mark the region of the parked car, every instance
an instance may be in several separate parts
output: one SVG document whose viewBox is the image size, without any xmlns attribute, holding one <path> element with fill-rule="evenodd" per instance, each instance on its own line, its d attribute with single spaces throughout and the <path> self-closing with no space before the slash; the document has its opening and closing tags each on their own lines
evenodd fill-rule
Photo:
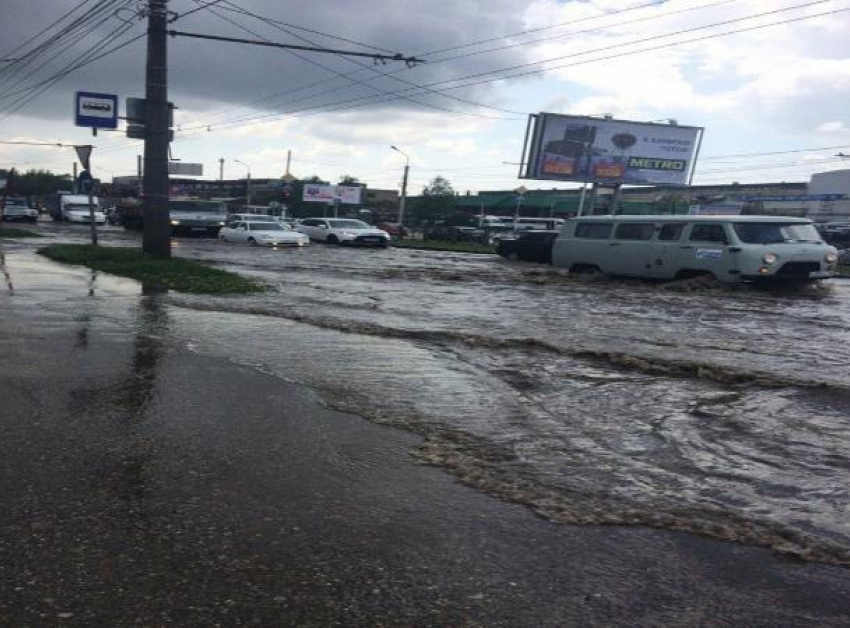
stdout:
<svg viewBox="0 0 850 628">
<path fill-rule="evenodd" d="M 373 227 L 362 221 L 353 219 L 321 218 L 309 218 L 303 220 L 296 226 L 296 230 L 308 236 L 313 240 L 334 244 L 357 246 L 369 246 L 388 247 L 391 237 L 386 231 Z"/>
<path fill-rule="evenodd" d="M 306 235 L 286 228 L 277 222 L 242 221 L 230 222 L 219 230 L 219 239 L 226 242 L 246 243 L 252 246 L 307 246 L 311 240 Z"/>
<path fill-rule="evenodd" d="M 408 234 L 407 230 L 404 227 L 397 223 L 391 223 L 385 222 L 377 224 L 377 228 L 384 230 L 388 233 L 393 237 L 406 237 Z"/>
<path fill-rule="evenodd" d="M 817 223 L 816 227 L 825 241 L 829 243 L 840 243 L 845 247 L 850 241 L 850 223 L 844 222 Z"/>
<path fill-rule="evenodd" d="M 500 239 L 497 245 L 496 252 L 501 256 L 513 260 L 519 260 L 551 264 L 552 258 L 552 246 L 559 233 L 559 230 L 528 230 L 518 234 L 516 238 L 510 238 Z"/>
<path fill-rule="evenodd" d="M 26 222 L 36 223 L 38 219 L 38 211 L 29 207 L 26 201 L 22 199 L 12 198 L 7 198 L 3 213 L 3 220 L 11 222 L 15 221 Z"/>
<path fill-rule="evenodd" d="M 457 242 L 476 242 L 480 243 L 486 241 L 487 235 L 484 230 L 473 227 L 455 226 L 438 226 L 428 229 L 424 234 L 424 240 L 435 240 Z"/>
<path fill-rule="evenodd" d="M 111 225 L 122 225 L 122 219 L 121 214 L 118 208 L 114 206 L 106 209 L 106 218 L 107 222 Z"/>
</svg>

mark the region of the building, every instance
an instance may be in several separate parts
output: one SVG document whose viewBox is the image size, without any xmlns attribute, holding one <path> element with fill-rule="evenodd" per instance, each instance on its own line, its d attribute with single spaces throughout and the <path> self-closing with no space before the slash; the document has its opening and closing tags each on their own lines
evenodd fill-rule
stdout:
<svg viewBox="0 0 850 628">
<path fill-rule="evenodd" d="M 740 212 L 808 217 L 818 222 L 850 221 L 850 169 L 813 174 L 810 182 L 735 183 L 716 185 L 624 187 L 620 195 L 619 213 L 634 214 L 669 213 L 687 214 L 692 206 L 721 206 L 726 209 L 737 207 Z M 456 209 L 470 215 L 513 215 L 519 205 L 521 216 L 550 216 L 562 218 L 575 215 L 581 202 L 581 189 L 547 190 L 527 190 L 520 200 L 515 190 L 483 191 L 477 194 L 456 197 Z M 613 204 L 613 189 L 600 188 L 594 200 L 587 190 L 582 213 L 610 214 Z"/>
</svg>

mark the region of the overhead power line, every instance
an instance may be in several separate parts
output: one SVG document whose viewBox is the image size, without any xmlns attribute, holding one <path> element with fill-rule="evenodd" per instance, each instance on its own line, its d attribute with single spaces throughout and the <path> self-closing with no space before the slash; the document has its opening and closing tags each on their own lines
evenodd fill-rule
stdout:
<svg viewBox="0 0 850 628">
<path fill-rule="evenodd" d="M 25 145 L 32 146 L 55 147 L 71 147 L 74 145 L 64 144 L 60 142 L 51 143 L 45 142 L 23 141 L 8 141 L 0 140 L 0 144 L 7 145 Z"/>
<path fill-rule="evenodd" d="M 710 156 L 702 157 L 701 160 L 706 161 L 728 159 L 778 155 L 827 150 L 834 150 L 850 148 L 850 145 L 838 145 L 834 146 L 830 146 L 790 150 L 752 153 L 745 153 L 728 155 Z"/>
<path fill-rule="evenodd" d="M 43 68 L 73 46 L 78 44 L 101 25 L 110 19 L 110 13 L 117 5 L 118 0 L 99 0 L 96 5 L 92 7 L 83 15 L 77 18 L 31 50 L 23 54 L 14 62 L 6 66 L 0 70 L 0 84 L 7 92 L 15 86 L 32 77 Z M 29 67 L 40 59 L 45 59 L 39 66 Z M 132 0 L 123 0 L 122 7 L 130 4 Z M 11 83 L 15 77 L 19 78 Z"/>
<path fill-rule="evenodd" d="M 68 17 L 80 9 L 91 0 L 83 0 L 61 16 L 55 21 L 50 24 L 37 33 L 26 40 L 13 49 L 2 55 L 5 58 L 11 57 L 49 31 L 57 26 Z"/>
<path fill-rule="evenodd" d="M 448 51 L 457 50 L 518 35 L 553 29 L 626 13 L 639 9 L 660 5 L 666 2 L 652 2 L 646 4 L 574 20 L 554 25 L 527 30 L 456 46 L 428 51 L 430 65 L 437 64 L 468 56 L 487 53 L 536 42 L 526 42 L 499 47 L 431 61 L 430 55 Z M 333 81 L 333 78 L 325 78 L 300 87 L 292 88 L 245 103 L 246 107 L 270 101 L 281 96 L 289 97 L 294 94 Z M 658 19 L 681 13 L 735 2 L 740 0 L 721 0 L 710 4 L 638 19 L 631 22 L 644 21 L 650 19 Z M 279 21 L 247 11 L 229 2 L 223 6 L 219 6 L 220 10 L 237 12 L 257 18 L 270 24 L 282 24 Z M 211 114 L 204 119 L 204 124 L 210 125 L 214 119 L 236 108 L 229 107 Z M 566 33 L 570 35 L 599 31 L 626 23 L 624 21 L 592 29 Z M 296 99 L 294 103 L 335 91 L 336 87 L 332 88 L 305 98 Z M 364 68 L 344 75 L 354 82 L 354 77 L 371 68 Z M 405 70 L 401 69 L 396 71 L 376 73 L 382 76 L 393 76 Z M 444 97 L 465 101 L 454 96 L 433 90 L 431 91 Z M 525 115 L 526 113 L 496 108 L 495 109 L 508 113 Z M 464 102 L 493 109 L 494 107 L 470 101 Z M 326 37 L 345 40 L 327 33 L 318 33 Z M 371 83 L 368 79 L 365 84 Z M 289 105 L 293 102 L 290 98 Z M 556 37 L 566 36 L 562 34 Z"/>
<path fill-rule="evenodd" d="M 425 88 L 427 91 L 443 98 L 468 104 L 478 107 L 518 115 L 525 115 L 525 113 L 509 110 Z M 388 94 L 393 93 L 371 84 L 371 81 L 362 81 L 353 77 L 360 71 L 344 73 L 320 64 L 315 64 L 338 77 L 363 86 L 374 91 Z M 378 76 L 390 77 L 397 82 L 416 87 L 421 87 L 416 83 L 402 78 L 392 73 L 385 72 L 356 59 L 340 56 L 348 62 L 353 63 Z M 246 10 L 242 9 L 242 13 L 265 23 L 282 32 L 315 46 L 316 42 L 291 31 L 261 16 Z M 410 102 L 427 107 L 464 115 L 494 119 L 493 116 L 487 116 L 479 113 L 449 109 L 428 102 L 407 98 Z M 222 19 L 252 33 L 250 30 L 213 10 L 213 13 Z M 233 8 L 240 9 L 236 4 L 228 0 L 226 4 Z M 315 94 L 306 98 L 314 98 L 321 94 Z M 322 82 L 330 81 L 335 79 L 326 79 Z M 338 86 L 332 89 L 327 91 L 335 91 Z M 504 119 L 502 116 L 495 119 Z M 403 67 L 399 72 L 405 71 Z"/>
<path fill-rule="evenodd" d="M 443 90 L 453 90 L 496 81 L 506 80 L 638 54 L 743 33 L 850 11 L 848 7 L 736 29 L 706 35 L 633 50 L 620 51 L 623 46 L 644 43 L 662 38 L 671 37 L 775 14 L 786 11 L 825 3 L 833 0 L 817 0 L 817 1 L 719 22 L 619 44 L 523 64 L 473 74 L 461 77 L 428 83 L 418 88 L 410 88 L 399 90 L 386 97 L 369 96 L 352 98 L 284 113 L 288 116 L 323 109 L 324 113 L 349 109 L 371 104 L 388 102 L 406 97 L 424 88 L 439 88 Z M 266 119 L 281 117 L 281 113 L 268 113 L 222 121 L 216 124 L 217 129 L 233 128 Z M 567 58 L 602 52 L 613 49 L 619 51 L 612 54 L 546 68 L 524 69 L 537 65 L 541 65 Z M 200 129 L 209 130 L 212 125 L 190 126 L 187 131 Z M 487 78 L 482 77 L 506 72 L 513 73 Z M 479 79 L 470 81 L 466 79 Z"/>
<path fill-rule="evenodd" d="M 417 57 L 406 56 L 396 53 L 391 55 L 379 53 L 371 53 L 307 46 L 266 41 L 260 41 L 180 31 L 168 30 L 169 35 L 226 42 L 237 43 L 286 49 L 336 54 L 349 56 L 368 57 L 380 61 L 400 61 L 411 67 L 425 62 Z"/>
</svg>

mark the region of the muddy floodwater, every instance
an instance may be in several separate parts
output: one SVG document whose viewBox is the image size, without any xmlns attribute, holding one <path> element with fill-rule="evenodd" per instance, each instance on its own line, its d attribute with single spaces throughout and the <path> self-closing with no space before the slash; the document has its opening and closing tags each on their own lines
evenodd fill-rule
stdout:
<svg viewBox="0 0 850 628">
<path fill-rule="evenodd" d="M 508 262 L 496 257 L 399 250 L 356 250 L 318 245 L 302 250 L 257 250 L 210 241 L 179 241 L 175 253 L 263 279 L 274 289 L 262 295 L 219 298 L 166 294 L 170 338 L 203 355 L 215 355 L 318 390 L 326 404 L 422 435 L 418 459 L 447 469 L 465 483 L 496 496 L 524 504 L 552 521 L 570 524 L 632 524 L 679 530 L 760 546 L 818 562 L 850 564 L 850 284 L 840 279 L 796 293 L 609 280 L 579 280 L 546 266 Z"/>
</svg>

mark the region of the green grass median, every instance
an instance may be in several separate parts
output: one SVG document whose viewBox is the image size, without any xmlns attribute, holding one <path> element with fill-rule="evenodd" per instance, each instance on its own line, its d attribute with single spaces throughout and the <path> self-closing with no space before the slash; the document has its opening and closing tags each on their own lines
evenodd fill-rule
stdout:
<svg viewBox="0 0 850 628">
<path fill-rule="evenodd" d="M 43 235 L 27 230 L 14 228 L 0 227 L 0 238 L 39 238 Z"/>
<path fill-rule="evenodd" d="M 162 259 L 143 257 L 141 250 L 135 248 L 61 244 L 40 248 L 38 253 L 58 262 L 84 266 L 111 274 L 131 278 L 145 284 L 181 292 L 207 294 L 250 293 L 263 291 L 267 288 L 263 283 L 226 271 L 209 267 L 201 263 L 180 258 Z"/>
<path fill-rule="evenodd" d="M 392 246 L 398 248 L 405 248 L 421 250 L 428 250 L 471 253 L 484 254 L 491 254 L 496 252 L 493 246 L 478 243 L 468 242 L 460 242 L 429 240 L 420 240 L 410 239 L 408 240 L 392 240 Z"/>
</svg>

